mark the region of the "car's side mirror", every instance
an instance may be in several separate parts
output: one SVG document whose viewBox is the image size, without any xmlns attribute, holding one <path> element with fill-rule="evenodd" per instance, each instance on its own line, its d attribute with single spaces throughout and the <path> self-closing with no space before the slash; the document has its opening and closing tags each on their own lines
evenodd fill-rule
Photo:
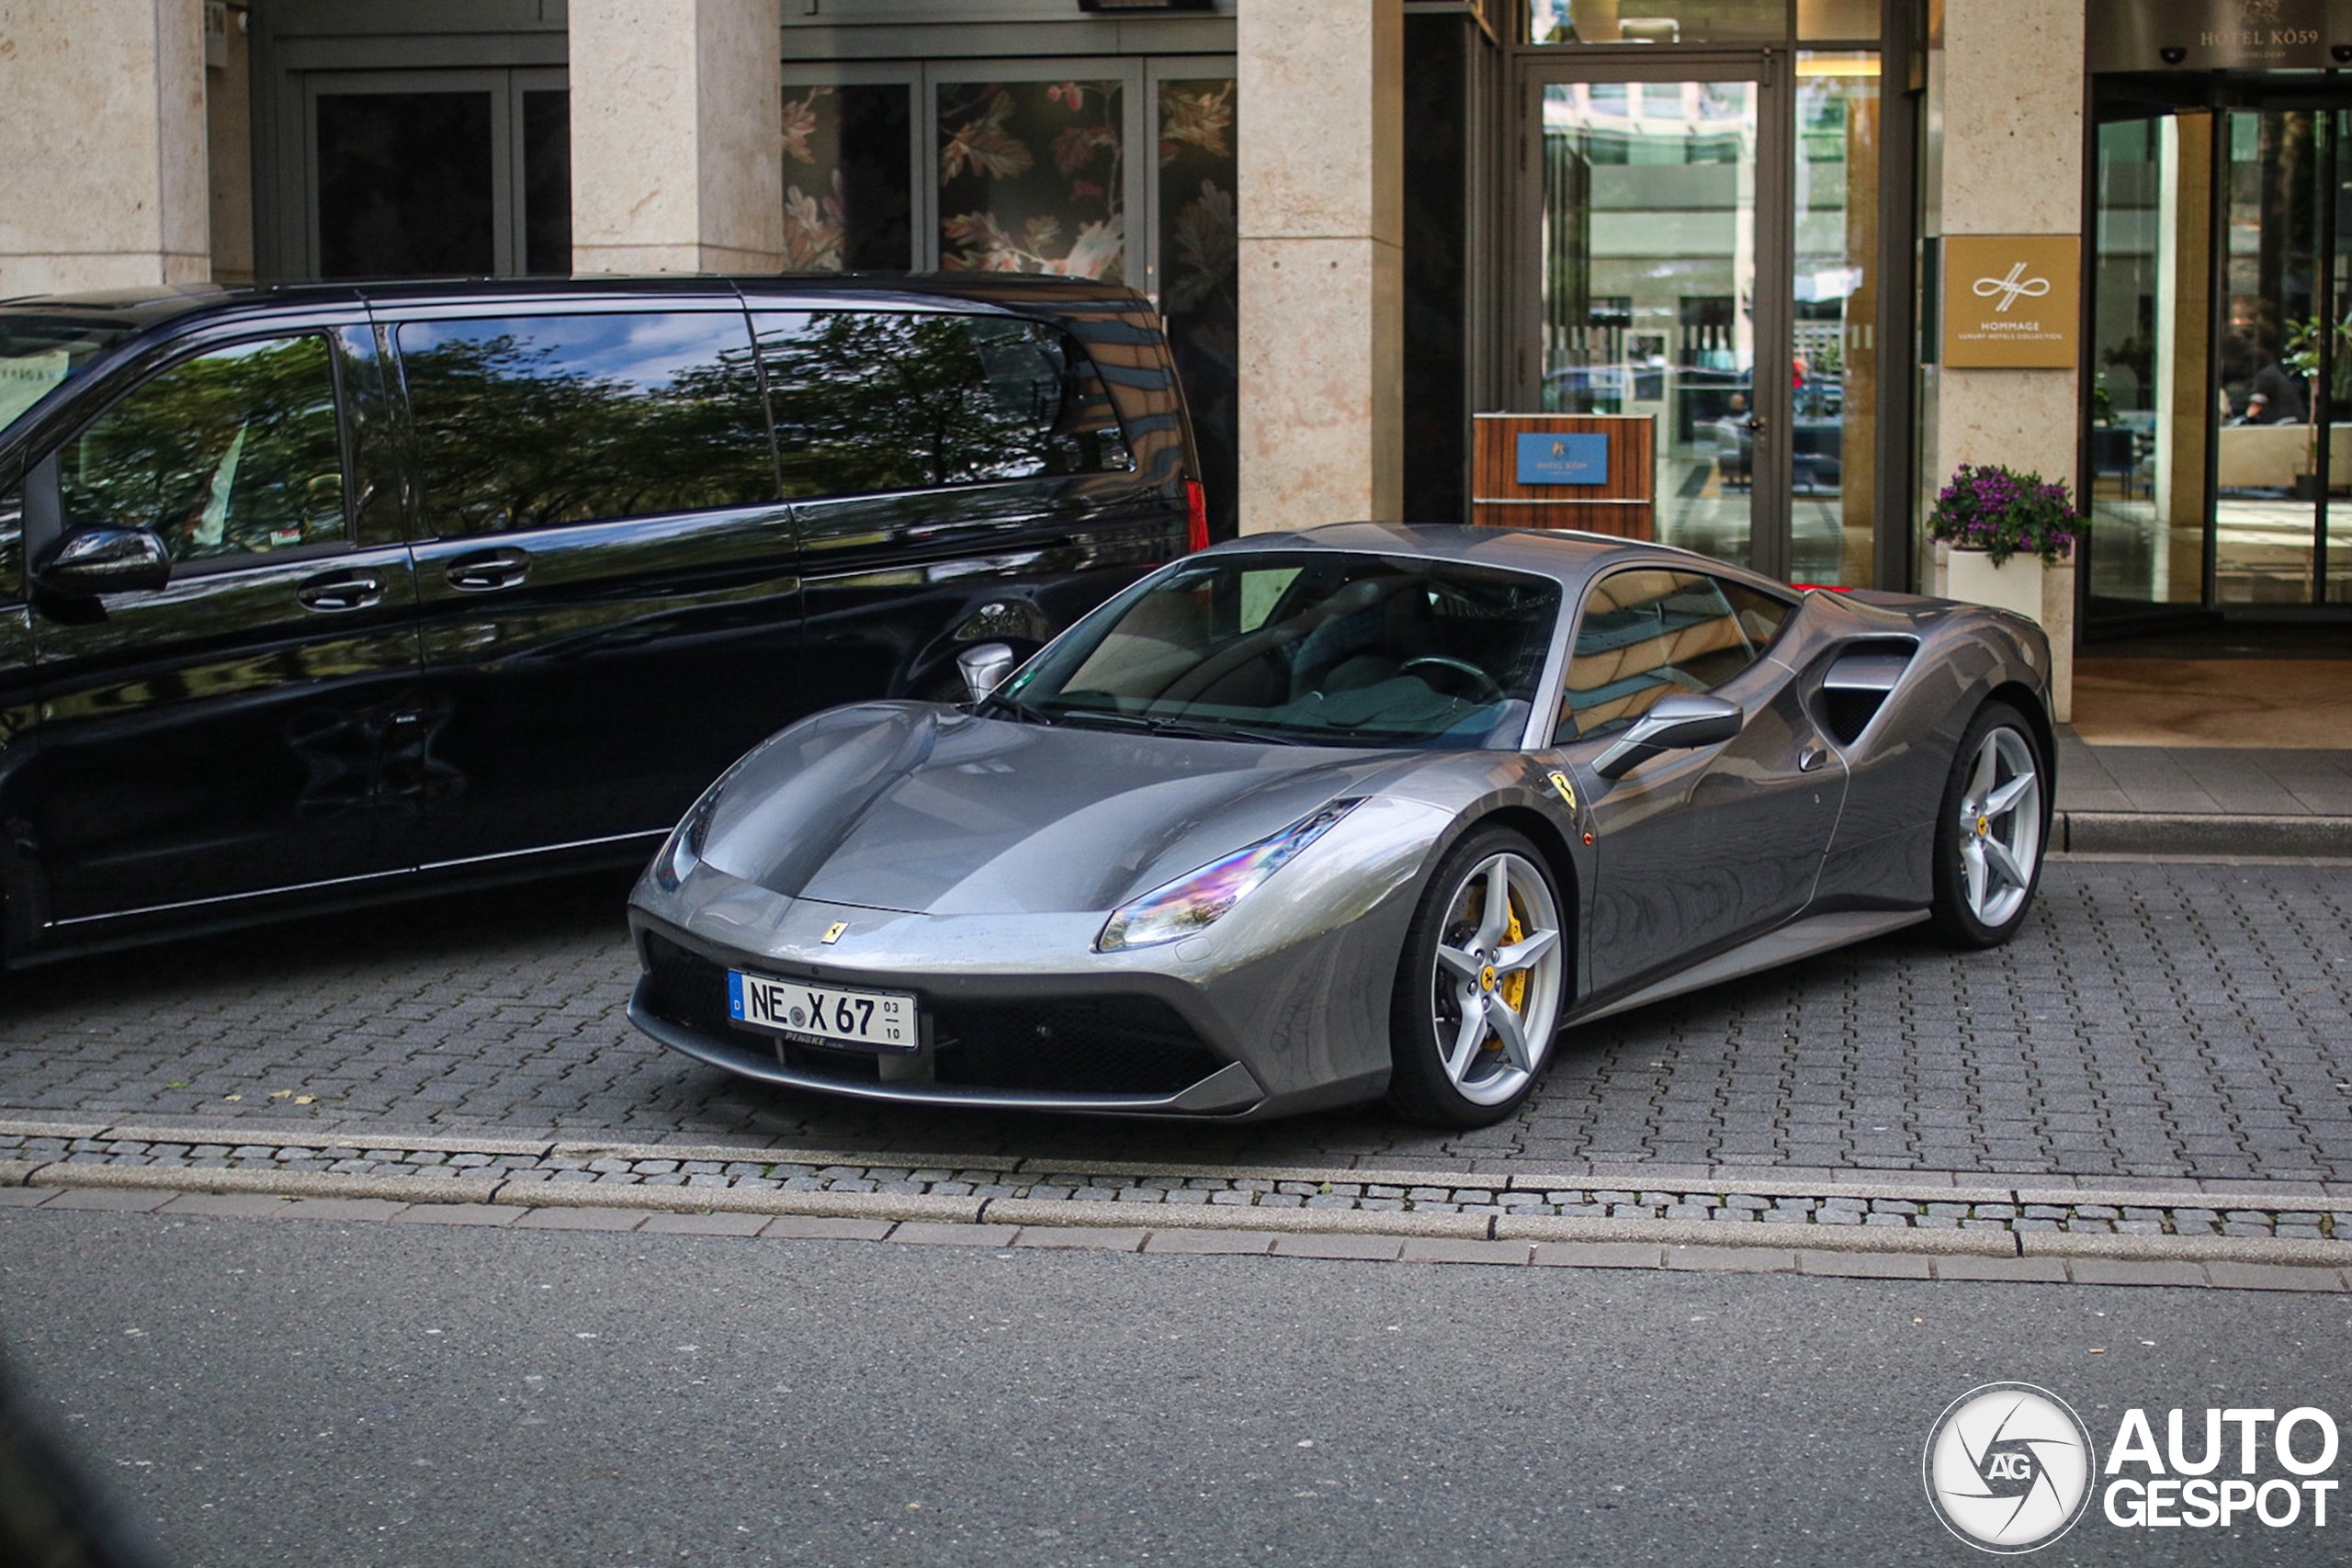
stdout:
<svg viewBox="0 0 2352 1568">
<path fill-rule="evenodd" d="M 967 648 L 958 654 L 956 661 L 971 701 L 976 704 L 985 701 L 1015 668 L 1018 659 L 1012 648 L 1001 642 L 989 642 Z"/>
<path fill-rule="evenodd" d="M 173 567 L 169 550 L 163 539 L 150 529 L 115 525 L 99 525 L 80 529 L 62 539 L 33 573 L 34 580 L 42 587 L 68 597 L 91 598 L 111 592 L 160 590 L 167 585 Z"/>
<path fill-rule="evenodd" d="M 1665 750 L 1691 749 L 1728 740 L 1738 735 L 1743 720 L 1742 709 L 1730 702 L 1709 694 L 1685 693 L 1664 697 L 1641 716 L 1593 766 L 1599 776 L 1614 780 Z"/>
</svg>

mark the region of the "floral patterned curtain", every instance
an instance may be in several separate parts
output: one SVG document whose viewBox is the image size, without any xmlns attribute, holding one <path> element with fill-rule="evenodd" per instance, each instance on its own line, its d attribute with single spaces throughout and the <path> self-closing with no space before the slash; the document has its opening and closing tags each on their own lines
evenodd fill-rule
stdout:
<svg viewBox="0 0 2352 1568">
<path fill-rule="evenodd" d="M 785 269 L 792 271 L 909 270 L 913 264 L 910 186 L 911 90 L 902 84 L 787 87 L 783 107 L 783 163 L 785 187 Z"/>
<path fill-rule="evenodd" d="M 1236 80 L 1223 78 L 1162 81 L 1158 93 L 1159 220 L 1161 303 L 1170 343 L 1194 423 L 1215 537 L 1228 537 L 1235 531 L 1238 505 L 1238 279 L 1236 208 Z"/>
<path fill-rule="evenodd" d="M 1029 272 L 1121 281 L 1125 277 L 1125 150 L 1119 82 L 1059 81 L 940 85 L 937 90 L 942 268 Z"/>
</svg>

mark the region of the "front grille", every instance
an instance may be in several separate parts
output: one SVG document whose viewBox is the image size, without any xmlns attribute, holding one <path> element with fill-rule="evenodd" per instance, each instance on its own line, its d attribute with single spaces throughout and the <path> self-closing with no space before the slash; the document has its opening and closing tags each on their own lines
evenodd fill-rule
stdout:
<svg viewBox="0 0 2352 1568">
<path fill-rule="evenodd" d="M 705 1033 L 733 1030 L 729 1006 L 727 969 L 657 934 L 647 934 L 646 950 L 649 964 L 646 1005 L 654 1017 Z"/>
<path fill-rule="evenodd" d="M 1174 1010 L 1153 997 L 1116 996 L 1094 999 L 996 1002 L 920 1003 L 933 1045 L 937 1082 L 965 1087 L 1069 1094 L 1173 1094 L 1226 1066 Z M 656 1018 L 778 1060 L 788 1068 L 844 1081 L 878 1082 L 878 1058 L 872 1053 L 808 1046 L 739 1026 L 729 1013 L 726 967 L 650 931 L 645 938 L 649 965 L 645 1006 Z"/>
<path fill-rule="evenodd" d="M 933 1017 L 939 1081 L 994 1088 L 1092 1093 L 1173 1093 L 1205 1077 L 1226 1064 L 1171 1008 L 1151 997 L 1122 996 L 1097 999 L 943 1005 Z"/>
</svg>

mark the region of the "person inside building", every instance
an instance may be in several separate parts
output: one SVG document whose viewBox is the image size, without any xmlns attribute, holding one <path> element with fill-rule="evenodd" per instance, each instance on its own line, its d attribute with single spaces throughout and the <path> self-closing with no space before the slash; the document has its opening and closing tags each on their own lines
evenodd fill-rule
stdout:
<svg viewBox="0 0 2352 1568">
<path fill-rule="evenodd" d="M 2253 351 L 2255 373 L 2248 385 L 2246 406 L 2242 423 L 2254 424 L 2302 423 L 2309 418 L 2301 378 L 2288 372 L 2267 348 L 2256 346 Z"/>
</svg>

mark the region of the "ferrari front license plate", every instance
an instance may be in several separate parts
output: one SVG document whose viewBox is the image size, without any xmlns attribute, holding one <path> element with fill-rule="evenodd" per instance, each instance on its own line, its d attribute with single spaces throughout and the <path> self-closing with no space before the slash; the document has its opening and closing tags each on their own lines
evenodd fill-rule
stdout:
<svg viewBox="0 0 2352 1568">
<path fill-rule="evenodd" d="M 854 1048 L 911 1054 L 919 1049 L 918 1002 L 913 994 L 846 990 L 732 971 L 729 973 L 729 1016 L 746 1026 L 806 1042 Z"/>
</svg>

